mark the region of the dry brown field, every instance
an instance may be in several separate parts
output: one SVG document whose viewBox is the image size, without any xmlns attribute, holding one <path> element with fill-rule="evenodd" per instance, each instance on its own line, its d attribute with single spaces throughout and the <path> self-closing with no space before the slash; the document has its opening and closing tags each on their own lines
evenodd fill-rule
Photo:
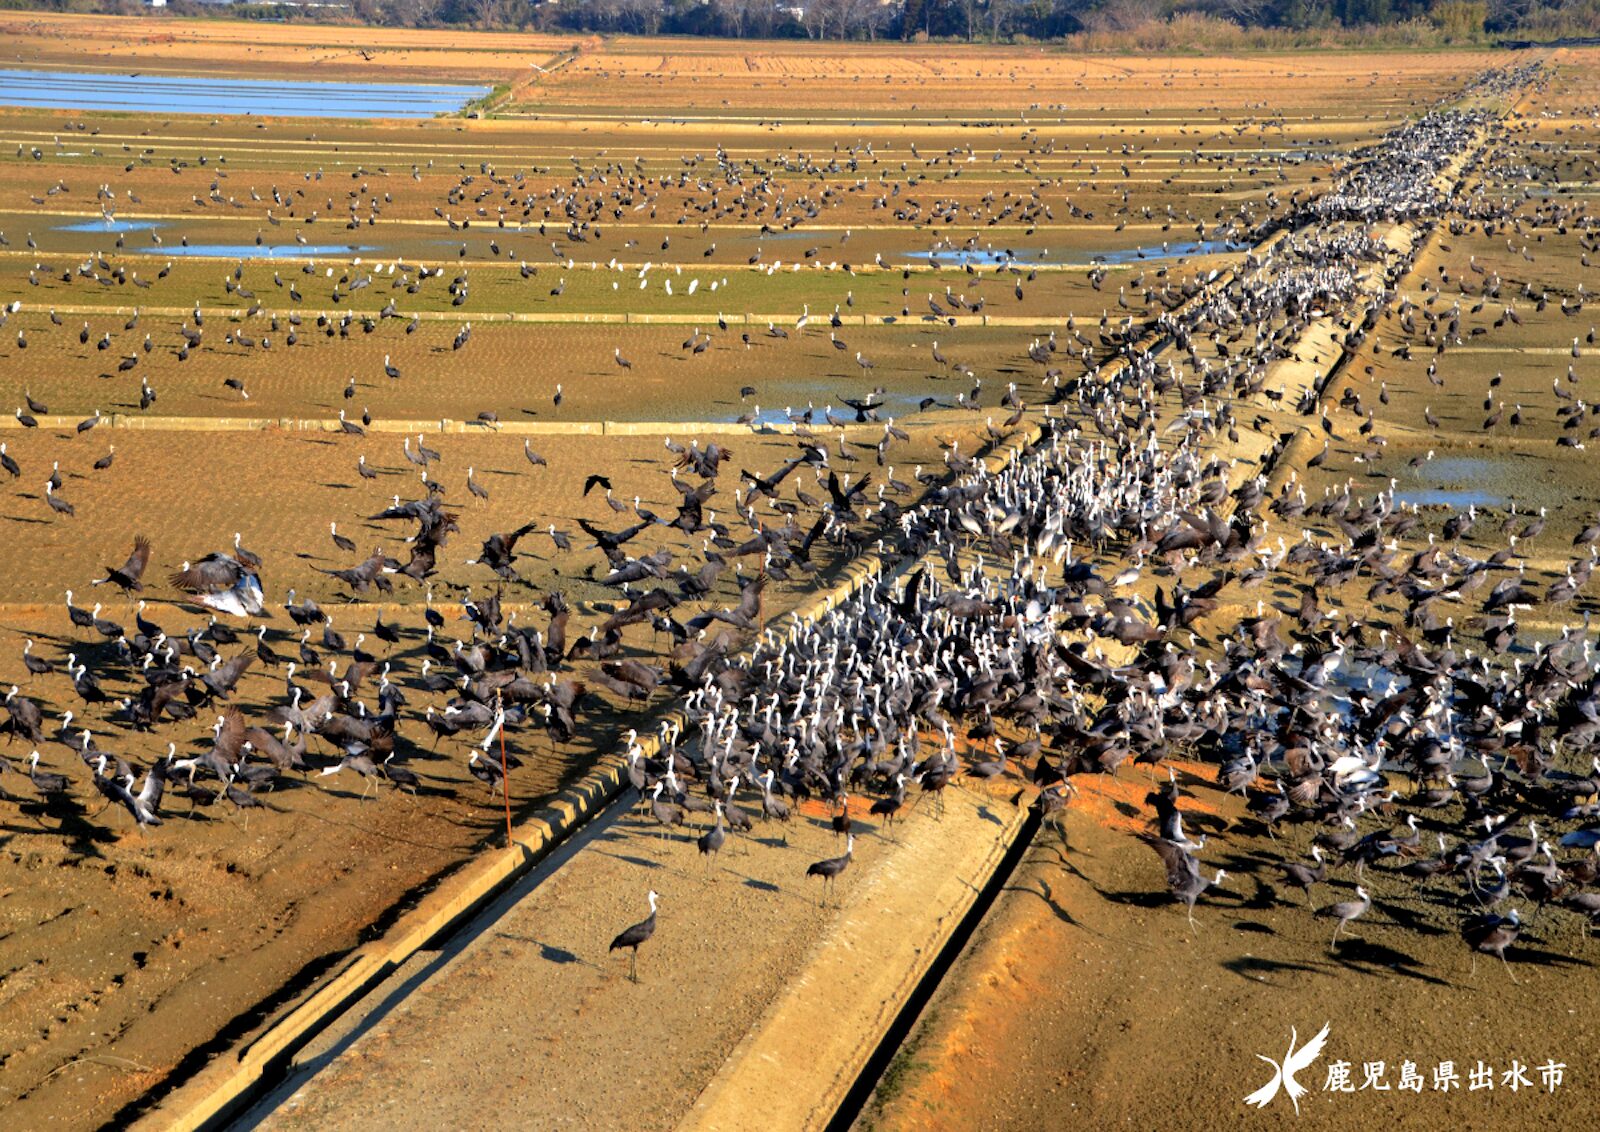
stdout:
<svg viewBox="0 0 1600 1132">
<path fill-rule="evenodd" d="M 357 26 L 314 26 L 219 20 L 186 21 L 37 12 L 6 12 L 0 26 L 7 42 L 7 65 L 143 71 L 186 75 L 279 76 L 294 73 L 310 78 L 400 81 L 409 77 L 431 82 L 510 81 L 534 63 L 548 64 L 579 43 L 561 36 L 423 31 Z"/>
</svg>

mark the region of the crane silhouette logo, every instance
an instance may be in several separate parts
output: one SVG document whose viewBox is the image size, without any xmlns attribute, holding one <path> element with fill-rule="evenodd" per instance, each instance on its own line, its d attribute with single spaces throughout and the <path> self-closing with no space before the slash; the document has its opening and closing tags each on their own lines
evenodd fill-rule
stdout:
<svg viewBox="0 0 1600 1132">
<path fill-rule="evenodd" d="M 1325 1023 L 1321 1030 L 1304 1045 L 1297 1048 L 1297 1032 L 1292 1026 L 1289 1047 L 1281 1063 L 1265 1055 L 1257 1054 L 1258 1058 L 1273 1066 L 1274 1072 L 1266 1084 L 1245 1098 L 1245 1103 L 1263 1109 L 1275 1098 L 1281 1086 L 1288 1096 L 1298 1116 L 1298 1101 L 1308 1090 L 1296 1081 L 1296 1074 L 1306 1068 L 1320 1056 L 1329 1033 L 1330 1024 Z"/>
</svg>

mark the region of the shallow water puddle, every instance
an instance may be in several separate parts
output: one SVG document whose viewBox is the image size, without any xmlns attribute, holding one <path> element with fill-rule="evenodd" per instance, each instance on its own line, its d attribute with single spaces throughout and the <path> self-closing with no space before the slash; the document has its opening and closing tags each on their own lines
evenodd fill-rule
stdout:
<svg viewBox="0 0 1600 1132">
<path fill-rule="evenodd" d="M 1396 491 L 1396 502 L 1421 506 L 1480 507 L 1504 506 L 1507 501 L 1506 497 L 1488 488 L 1497 488 L 1511 480 L 1503 461 L 1492 458 L 1473 456 L 1445 456 L 1428 461 L 1419 468 L 1419 478 L 1425 483 L 1439 486 Z"/>
<path fill-rule="evenodd" d="M 1053 254 L 1049 249 L 946 249 L 923 252 L 905 253 L 915 258 L 904 261 L 913 264 L 932 263 L 937 266 L 955 266 L 992 267 L 1013 265 L 1019 267 L 1062 267 L 1085 263 L 1114 265 L 1195 255 L 1224 254 L 1245 250 L 1249 245 L 1225 240 L 1167 242 L 1162 244 L 1092 252 L 1079 250 Z"/>
<path fill-rule="evenodd" d="M 1395 498 L 1397 503 L 1421 506 L 1444 506 L 1463 508 L 1468 506 L 1483 507 L 1501 506 L 1506 502 L 1503 498 L 1480 490 L 1466 489 L 1419 489 L 1410 491 L 1396 491 Z"/>
<path fill-rule="evenodd" d="M 371 247 L 360 245 L 321 244 L 280 244 L 276 245 L 236 244 L 197 244 L 193 245 L 166 245 L 150 250 L 158 254 L 177 256 L 210 256 L 247 259 L 254 258 L 304 258 L 318 256 L 331 256 L 369 252 Z"/>
<path fill-rule="evenodd" d="M 488 86 L 310 81 L 273 81 L 74 71 L 0 69 L 0 104 L 19 107 L 51 107 L 139 112 L 339 118 L 427 118 L 460 110 L 467 102 L 489 94 Z"/>
</svg>

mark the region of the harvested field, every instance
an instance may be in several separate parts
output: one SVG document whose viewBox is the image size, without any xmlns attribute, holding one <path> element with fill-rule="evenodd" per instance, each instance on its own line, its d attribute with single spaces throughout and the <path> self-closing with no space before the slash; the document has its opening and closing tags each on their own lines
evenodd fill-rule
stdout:
<svg viewBox="0 0 1600 1132">
<path fill-rule="evenodd" d="M 142 69 L 161 73 L 240 76 L 297 74 L 314 78 L 394 80 L 415 77 L 430 81 L 502 80 L 525 71 L 531 63 L 549 63 L 578 44 L 576 39 L 530 34 L 487 34 L 360 27 L 277 25 L 255 21 L 167 21 L 38 12 L 9 12 L 0 24 L 16 65 L 126 70 Z"/>
<path fill-rule="evenodd" d="M 15 723 L 0 792 L 0 1109 L 21 1128 L 167 1121 L 162 1104 L 307 999 L 344 958 L 505 838 L 499 779 L 473 751 L 506 690 L 513 818 L 548 818 L 551 801 L 751 647 L 765 625 L 870 561 L 910 572 L 917 554 L 942 594 L 1085 566 L 1107 580 L 1135 566 L 1125 606 L 1062 610 L 1058 645 L 1094 668 L 1126 625 L 1223 572 L 1214 609 L 1124 650 L 1131 665 L 1181 653 L 1225 668 L 1259 598 L 1289 619 L 1313 584 L 1287 548 L 1356 538 L 1357 510 L 1291 505 L 1388 490 L 1420 511 L 1393 539 L 1395 562 L 1435 541 L 1483 561 L 1517 535 L 1520 576 L 1543 592 L 1572 574 L 1572 539 L 1600 509 L 1582 437 L 1600 350 L 1592 338 L 1595 52 L 1554 52 L 1513 90 L 1473 77 L 1512 60 L 1488 52 L 1185 59 L 1072 58 L 1043 48 L 655 42 L 16 14 L 0 17 L 19 66 L 500 85 L 511 91 L 487 118 L 367 122 L 0 109 L 0 439 L 18 471 L 0 478 L 0 683 L 40 707 L 38 744 Z M 774 797 L 749 779 L 767 761 L 800 822 L 708 880 L 693 848 L 710 815 L 657 841 L 652 816 L 612 819 L 516 911 L 529 934 L 480 936 L 453 966 L 427 966 L 415 1008 L 333 1043 L 293 1103 L 252 1116 L 278 1126 L 459 1125 L 476 1118 L 425 1040 L 492 980 L 501 990 L 468 1046 L 476 1063 L 538 1001 L 539 1105 L 609 1126 L 678 1127 L 828 940 L 852 939 L 897 868 L 935 878 L 941 836 L 979 862 L 1077 740 L 965 702 L 942 743 L 933 705 L 899 752 L 919 759 L 912 799 L 945 752 L 964 772 L 1038 735 L 1042 746 L 966 794 L 948 831 L 913 806 L 903 854 L 876 815 L 863 825 L 862 895 L 819 909 L 803 888 L 847 781 L 857 816 L 896 795 L 885 733 L 861 711 L 840 709 L 837 770 L 806 772 L 823 755 L 754 726 L 726 748 L 749 760 L 737 804 L 759 813 Z M 1232 738 L 1182 749 L 1184 802 L 1237 886 L 1201 898 L 1195 937 L 1161 894 L 1160 864 L 1130 837 L 1150 822 L 1144 766 L 1116 767 L 1070 805 L 1063 853 L 1042 839 L 936 1004 L 862 1122 L 898 1126 L 1038 1126 L 1044 1111 L 1162 1124 L 1058 1047 L 1135 1057 L 1108 1020 L 1169 995 L 1160 1026 L 1220 1052 L 1171 1112 L 1235 1111 L 1257 1038 L 1338 1014 L 1341 1042 L 1370 1044 L 1419 997 L 1376 1011 L 1394 977 L 1459 990 L 1458 898 L 1420 896 L 1377 865 L 1374 943 L 1321 953 L 1321 928 L 1255 878 L 1311 843 L 1311 821 L 1276 841 L 1212 786 Z M 1258 474 L 1269 487 L 1243 560 L 1156 550 L 1170 509 L 1046 546 L 1011 503 L 967 507 L 949 493 L 995 482 L 971 460 L 1059 424 L 1076 466 L 1114 470 L 1139 445 L 1184 473 L 1185 508 L 1226 508 Z M 1237 327 L 1222 312 L 1275 272 L 1279 229 L 1317 236 L 1310 208 L 1399 127 L 1441 104 L 1486 115 L 1441 178 L 1451 210 L 1406 226 L 1387 212 L 1324 223 L 1337 280 Z M 1330 628 L 1283 629 L 1307 658 L 1402 625 L 1433 649 L 1489 646 L 1484 591 L 1442 590 L 1415 626 L 1411 599 L 1354 570 L 1320 586 Z M 1576 1070 L 1588 1023 L 1556 1008 L 1593 983 L 1582 915 L 1554 904 L 1523 937 L 1521 1018 L 1543 1018 L 1581 1108 L 1598 1096 Z M 1036 991 L 989 1045 L 968 1033 L 1023 935 L 1047 987 L 1075 979 L 1087 926 L 1101 951 L 1094 993 Z M 629 1023 L 649 997 L 600 948 L 662 887 L 662 939 L 640 968 L 692 986 L 646 1027 Z M 266 609 L 245 619 L 211 611 L 167 576 L 237 547 L 257 556 Z M 1270 963 L 1314 968 L 1305 998 L 1260 999 L 1238 946 L 1270 938 Z M 1529 661 L 1592 601 L 1578 592 L 1498 652 Z M 670 787 L 686 804 L 729 778 L 687 737 Z M 228 742 L 241 723 L 308 744 L 300 771 Z M 134 783 L 170 775 L 157 826 L 114 793 L 123 760 Z M 153 546 L 140 590 L 102 584 L 139 535 Z M 1265 1021 L 1240 1038 L 1209 992 L 1219 981 Z M 642 1070 L 595 1103 L 597 1085 L 655 1057 L 682 1070 L 667 1089 Z M 1107 691 L 1083 672 L 1063 702 L 1108 711 Z M 387 1104 L 402 1079 L 437 1103 L 397 1118 Z M 958 549 L 918 526 L 958 512 L 969 520 Z M 1576 747 L 1551 756 L 1550 783 L 1587 773 Z M 1154 925 L 1148 966 L 1111 945 Z M 1424 828 L 1453 836 L 1468 819 L 1456 799 Z M 67 786 L 44 793 L 27 762 L 33 747 Z M 1544 1109 L 1494 1108 L 1498 1127 L 1532 1126 Z M 1269 743 L 1253 793 L 1288 772 Z M 1387 766 L 1399 802 L 1430 783 Z M 254 656 L 221 688 L 213 657 Z M 1444 536 L 1466 504 L 1494 518 Z M 1363 833 L 1408 810 L 1359 811 Z M 750 692 L 752 719 L 790 710 Z M 1010 1082 L 999 1108 L 977 1081 Z"/>
<path fill-rule="evenodd" d="M 703 114 L 845 119 L 873 115 L 934 121 L 967 115 L 1022 114 L 1029 121 L 1091 125 L 1163 115 L 1166 122 L 1190 125 L 1230 112 L 1249 112 L 1259 104 L 1283 115 L 1307 114 L 1321 121 L 1353 120 L 1434 101 L 1440 84 L 1484 66 L 1487 55 L 1467 52 L 1377 58 L 1343 54 L 1186 59 L 1119 57 L 1071 58 L 1045 47 L 997 49 L 976 54 L 952 54 L 940 46 L 775 44 L 758 53 L 730 51 L 719 45 L 673 43 L 666 49 L 646 41 L 622 40 L 582 54 L 557 75 L 541 82 L 529 93 L 536 109 L 594 107 L 597 91 L 605 91 L 605 109 L 639 105 Z M 1339 106 L 1341 93 L 1360 92 L 1362 110 Z"/>
</svg>

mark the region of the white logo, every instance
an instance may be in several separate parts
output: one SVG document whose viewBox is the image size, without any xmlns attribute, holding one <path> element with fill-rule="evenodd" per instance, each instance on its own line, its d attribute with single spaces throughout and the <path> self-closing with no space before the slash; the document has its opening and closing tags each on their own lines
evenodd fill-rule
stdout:
<svg viewBox="0 0 1600 1132">
<path fill-rule="evenodd" d="M 1287 1093 L 1298 1116 L 1298 1098 L 1309 1091 L 1295 1080 L 1295 1075 L 1307 1067 L 1320 1056 L 1329 1033 L 1330 1024 L 1325 1023 L 1320 1032 L 1302 1047 L 1296 1050 L 1297 1032 L 1291 1027 L 1291 1041 L 1281 1064 L 1270 1057 L 1258 1054 L 1259 1058 L 1274 1067 L 1274 1072 L 1267 1084 L 1245 1098 L 1245 1103 L 1263 1109 L 1277 1094 L 1281 1085 Z"/>
</svg>

